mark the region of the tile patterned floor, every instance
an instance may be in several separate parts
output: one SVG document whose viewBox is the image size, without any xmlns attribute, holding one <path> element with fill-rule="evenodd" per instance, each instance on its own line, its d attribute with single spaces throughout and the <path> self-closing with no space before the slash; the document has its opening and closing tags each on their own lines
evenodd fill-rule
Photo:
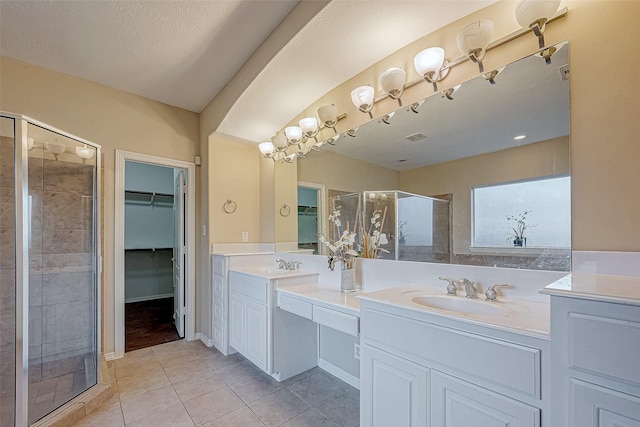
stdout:
<svg viewBox="0 0 640 427">
<path fill-rule="evenodd" d="M 208 348 L 199 341 L 188 342 L 180 340 L 126 353 L 125 357 L 108 363 L 115 394 L 108 402 L 75 425 L 79 427 L 95 426 L 100 427 L 180 427 L 185 426 L 230 427 L 356 427 L 359 423 L 359 391 L 317 367 L 288 380 L 279 383 L 238 354 L 225 357 L 215 349 Z"/>
</svg>

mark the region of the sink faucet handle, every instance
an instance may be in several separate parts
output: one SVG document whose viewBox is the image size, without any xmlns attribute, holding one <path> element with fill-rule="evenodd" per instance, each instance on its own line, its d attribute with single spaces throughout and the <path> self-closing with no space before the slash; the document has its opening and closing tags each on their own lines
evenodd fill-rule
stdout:
<svg viewBox="0 0 640 427">
<path fill-rule="evenodd" d="M 299 270 L 300 266 L 303 263 L 299 261 L 292 261 L 291 263 L 293 267 L 294 270 Z"/>
<path fill-rule="evenodd" d="M 286 261 L 282 259 L 278 259 L 274 260 L 278 263 L 278 268 L 281 269 L 287 269 L 287 261 Z"/>
<path fill-rule="evenodd" d="M 497 292 L 494 288 L 501 287 L 509 287 L 509 285 L 507 284 L 494 284 L 489 287 L 485 293 L 486 300 L 489 301 L 496 301 L 497 297 Z"/>
<path fill-rule="evenodd" d="M 447 294 L 451 296 L 455 296 L 457 291 L 457 287 L 454 280 L 450 278 L 443 277 L 439 277 L 440 280 L 448 281 L 449 283 L 447 286 Z"/>
</svg>

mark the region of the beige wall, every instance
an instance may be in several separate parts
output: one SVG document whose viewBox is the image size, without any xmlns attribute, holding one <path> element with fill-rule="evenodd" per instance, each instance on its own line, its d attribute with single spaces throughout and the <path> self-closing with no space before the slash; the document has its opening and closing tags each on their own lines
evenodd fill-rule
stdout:
<svg viewBox="0 0 640 427">
<path fill-rule="evenodd" d="M 241 242 L 242 232 L 249 232 L 249 242 L 255 243 L 260 241 L 260 154 L 254 144 L 219 133 L 214 133 L 209 136 L 209 218 L 211 226 L 210 240 L 215 243 L 228 243 Z M 227 200 L 234 200 L 237 205 L 237 210 L 231 214 L 227 214 L 222 207 Z"/>
<path fill-rule="evenodd" d="M 565 175 L 570 173 L 569 138 L 565 137 L 478 156 L 471 157 L 412 170 L 401 173 L 399 189 L 408 192 L 430 196 L 453 193 L 453 249 L 456 254 L 469 253 L 471 230 L 471 188 L 479 186 L 556 175 Z"/>
<path fill-rule="evenodd" d="M 310 154 L 302 160 L 298 160 L 298 172 L 297 177 L 298 181 L 325 185 L 327 190 L 336 190 L 352 192 L 367 190 L 391 190 L 396 189 L 399 183 L 399 173 L 373 164 L 336 154 L 326 150 Z"/>
<path fill-rule="evenodd" d="M 572 246 L 574 250 L 640 251 L 640 197 L 636 197 L 640 180 L 640 168 L 636 165 L 640 154 L 640 119 L 636 96 L 640 91 L 640 56 L 632 54 L 639 48 L 640 28 L 635 22 L 640 14 L 640 1 L 566 0 L 561 3 L 569 8 L 568 15 L 548 25 L 545 34 L 547 46 L 569 39 L 571 73 L 570 88 L 571 110 L 572 214 Z M 514 15 L 515 1 L 501 1 L 430 34 L 391 55 L 328 93 L 291 121 L 293 123 L 325 103 L 336 103 L 340 112 L 347 112 L 347 118 L 339 123 L 339 131 L 344 131 L 367 122 L 368 118 L 349 103 L 351 89 L 359 85 L 375 83 L 382 72 L 392 66 L 399 66 L 407 70 L 407 81 L 414 81 L 417 77 L 411 61 L 415 53 L 427 47 L 437 45 L 444 47 L 449 60 L 457 57 L 456 35 L 460 28 L 474 20 L 489 18 L 495 22 L 494 39 L 498 39 L 518 29 Z M 488 53 L 484 61 L 485 69 L 493 69 L 537 51 L 537 40 L 529 34 Z M 440 85 L 451 87 L 478 75 L 477 66 L 468 61 L 454 69 Z M 431 95 L 431 85 L 418 84 L 406 90 L 402 98 L 405 105 Z M 385 100 L 375 105 L 374 116 L 379 116 L 397 108 L 393 101 Z M 604 68 L 596 64 L 610 64 Z"/>
<path fill-rule="evenodd" d="M 1 57 L 0 70 L 0 109 L 29 116 L 80 137 L 101 145 L 104 158 L 104 251 L 103 352 L 114 352 L 114 196 L 115 150 L 119 149 L 179 160 L 192 162 L 198 151 L 199 129 L 199 115 L 121 91 L 15 60 L 7 57 Z M 200 201 L 196 198 L 196 206 Z"/>
</svg>

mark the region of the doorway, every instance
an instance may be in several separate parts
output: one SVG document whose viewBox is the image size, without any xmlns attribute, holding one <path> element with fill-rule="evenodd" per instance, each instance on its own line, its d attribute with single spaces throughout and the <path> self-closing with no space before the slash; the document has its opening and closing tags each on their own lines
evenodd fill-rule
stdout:
<svg viewBox="0 0 640 427">
<path fill-rule="evenodd" d="M 323 226 L 324 222 L 325 208 L 325 185 L 301 182 L 298 182 L 297 196 L 298 202 L 298 249 L 313 250 L 313 254 L 325 254 L 325 249 L 324 245 L 319 245 L 318 234 L 326 235 L 326 231 Z"/>
<path fill-rule="evenodd" d="M 124 237 L 125 255 L 125 352 L 177 340 L 184 337 L 183 305 L 181 301 L 184 294 L 184 279 L 180 271 L 184 256 L 184 171 L 180 169 L 126 160 L 125 165 L 125 233 Z"/>
<path fill-rule="evenodd" d="M 114 358 L 123 356 L 125 352 L 183 338 L 193 340 L 195 333 L 195 233 L 194 164 L 117 150 L 116 155 L 116 183 L 115 266 L 116 280 L 115 313 L 116 321 Z"/>
</svg>

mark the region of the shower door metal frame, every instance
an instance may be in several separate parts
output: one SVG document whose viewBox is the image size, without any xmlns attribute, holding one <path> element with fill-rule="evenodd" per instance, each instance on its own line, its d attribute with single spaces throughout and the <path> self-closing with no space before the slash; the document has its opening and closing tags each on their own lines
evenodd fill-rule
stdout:
<svg viewBox="0 0 640 427">
<path fill-rule="evenodd" d="M 16 295 L 15 308 L 15 391 L 15 427 L 28 426 L 28 397 L 29 339 L 28 335 L 29 325 L 29 240 L 30 224 L 28 200 L 28 123 L 92 147 L 96 149 L 96 163 L 93 182 L 93 232 L 95 304 L 96 385 L 99 381 L 101 345 L 101 279 L 102 267 L 100 222 L 101 202 L 101 146 L 29 117 L 0 110 L 0 116 L 14 120 L 14 140 L 15 238 L 15 291 Z"/>
</svg>

